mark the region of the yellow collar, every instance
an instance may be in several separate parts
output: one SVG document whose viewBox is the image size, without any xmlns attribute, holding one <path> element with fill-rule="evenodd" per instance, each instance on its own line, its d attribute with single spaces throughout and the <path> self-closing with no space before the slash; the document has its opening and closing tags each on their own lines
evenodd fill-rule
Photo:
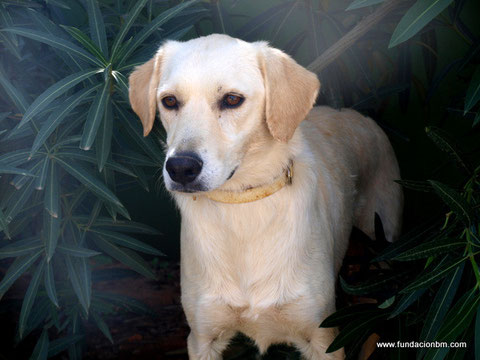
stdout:
<svg viewBox="0 0 480 360">
<path fill-rule="evenodd" d="M 281 176 L 277 177 L 272 183 L 256 187 L 248 188 L 245 190 L 236 191 L 230 190 L 219 190 L 219 189 L 203 194 L 208 198 L 218 202 L 235 204 L 251 202 L 262 199 L 271 195 L 281 189 L 287 184 L 292 184 L 293 176 L 293 162 L 291 161 Z M 194 201 L 196 198 L 194 195 Z"/>
</svg>

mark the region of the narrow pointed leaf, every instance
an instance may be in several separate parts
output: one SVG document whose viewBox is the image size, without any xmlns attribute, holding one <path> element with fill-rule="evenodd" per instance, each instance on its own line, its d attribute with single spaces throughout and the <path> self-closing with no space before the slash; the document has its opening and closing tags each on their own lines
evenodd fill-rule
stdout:
<svg viewBox="0 0 480 360">
<path fill-rule="evenodd" d="M 35 300 L 45 267 L 46 260 L 44 257 L 39 263 L 33 275 L 23 300 L 19 320 L 18 330 L 19 332 L 20 338 L 22 338 L 26 329 L 30 313 Z"/>
<path fill-rule="evenodd" d="M 476 288 L 464 294 L 449 311 L 435 339 L 437 341 L 443 341 L 448 342 L 455 341 L 460 334 L 467 328 L 468 328 L 474 318 L 476 312 L 480 301 L 480 297 Z M 446 354 L 442 348 L 431 348 L 426 354 L 424 358 L 426 360 L 442 360 Z"/>
<path fill-rule="evenodd" d="M 43 330 L 41 335 L 38 341 L 29 360 L 47 360 L 49 351 L 49 345 L 48 332 L 45 328 L 45 330 Z"/>
<path fill-rule="evenodd" d="M 8 165 L 0 163 L 0 174 L 16 174 L 24 176 L 35 176 L 33 173 L 24 169 L 18 168 Z"/>
<path fill-rule="evenodd" d="M 379 277 L 375 279 L 367 281 L 362 284 L 353 286 L 346 283 L 344 279 L 340 275 L 339 279 L 343 290 L 349 294 L 358 295 L 364 294 L 368 294 L 379 290 L 385 287 L 385 285 L 404 276 L 406 274 L 402 272 L 403 273 L 396 273 L 392 275 L 384 276 Z"/>
<path fill-rule="evenodd" d="M 57 156 L 63 158 L 67 160 L 72 158 L 89 162 L 93 164 L 97 164 L 97 159 L 95 155 L 90 152 L 83 151 L 77 148 L 64 148 L 55 154 Z M 105 167 L 111 170 L 116 171 L 133 177 L 137 177 L 133 172 L 124 166 L 110 159 L 108 159 L 105 164 Z"/>
<path fill-rule="evenodd" d="M 394 260 L 401 261 L 409 261 L 428 257 L 445 253 L 452 251 L 457 250 L 462 247 L 466 247 L 466 242 L 461 240 L 457 240 L 449 238 L 439 240 L 434 240 L 420 245 L 412 249 L 406 251 L 395 257 Z"/>
<path fill-rule="evenodd" d="M 100 172 L 102 171 L 109 157 L 110 153 L 112 136 L 113 126 L 113 121 L 112 106 L 111 102 L 108 102 L 105 107 L 104 117 L 97 133 L 96 144 L 96 154 L 98 163 L 98 167 Z"/>
<path fill-rule="evenodd" d="M 60 232 L 61 221 L 60 212 L 57 217 L 52 217 L 49 213 L 45 212 L 44 215 L 44 230 L 45 252 L 49 263 L 54 254 L 56 249 Z"/>
<path fill-rule="evenodd" d="M 102 67 L 103 66 L 102 62 L 87 52 L 72 43 L 71 42 L 44 32 L 33 30 L 25 28 L 15 27 L 4 29 L 0 31 L 5 31 L 26 37 L 49 45 L 63 51 L 68 53 L 68 54 L 86 61 L 98 66 Z"/>
<path fill-rule="evenodd" d="M 437 268 L 431 269 L 430 272 L 428 267 L 426 272 L 421 275 L 413 282 L 409 284 L 406 288 L 401 291 L 401 293 L 406 293 L 415 290 L 428 287 L 440 280 L 456 269 L 458 267 L 467 259 L 461 258 L 449 261 Z"/>
<path fill-rule="evenodd" d="M 108 58 L 108 50 L 107 43 L 105 26 L 103 21 L 103 17 L 101 13 L 99 8 L 99 4 L 97 0 L 86 0 L 88 18 L 89 20 L 90 34 L 93 41 L 100 49 L 103 54 Z"/>
<path fill-rule="evenodd" d="M 36 115 L 58 97 L 63 94 L 77 84 L 99 72 L 98 69 L 93 70 L 89 69 L 68 76 L 54 84 L 37 97 L 33 103 L 29 106 L 24 115 L 21 121 L 16 128 L 20 128 L 26 124 L 30 119 Z"/>
<path fill-rule="evenodd" d="M 362 330 L 366 330 L 371 328 L 374 324 L 382 319 L 386 315 L 383 313 L 378 313 L 380 314 L 369 316 L 371 317 L 358 319 L 353 321 L 343 328 L 341 332 L 337 336 L 327 349 L 326 352 L 327 353 L 333 352 L 343 347 L 358 335 Z"/>
<path fill-rule="evenodd" d="M 120 153 L 114 153 L 114 158 L 115 156 L 118 160 L 118 161 L 133 165 L 140 166 L 145 166 L 156 167 L 159 165 L 145 156 L 144 156 L 136 152 L 129 150 L 124 150 Z"/>
<path fill-rule="evenodd" d="M 92 315 L 97 326 L 109 341 L 113 344 L 113 340 L 109 329 L 107 324 L 105 322 L 99 315 L 94 312 L 93 311 Z"/>
<path fill-rule="evenodd" d="M 94 239 L 96 246 L 107 254 L 141 274 L 148 278 L 153 279 L 155 278 L 155 275 L 147 263 L 136 254 L 123 248 L 118 247 L 114 245 L 110 242 L 102 238 L 102 236 L 95 236 Z"/>
<path fill-rule="evenodd" d="M 163 255 L 160 251 L 155 248 L 140 241 L 129 236 L 116 232 L 106 230 L 96 229 L 90 229 L 89 231 L 100 236 L 103 239 L 114 243 L 121 246 L 130 248 L 134 250 L 153 255 L 159 256 Z"/>
<path fill-rule="evenodd" d="M 16 190 L 14 194 L 10 199 L 7 208 L 5 212 L 6 221 L 9 222 L 20 212 L 21 212 L 27 202 L 30 198 L 33 192 L 34 188 L 32 179 L 28 183 L 19 190 Z"/>
<path fill-rule="evenodd" d="M 67 255 L 64 257 L 67 269 L 68 274 L 74 291 L 79 301 L 86 313 L 88 313 L 90 302 L 89 292 L 88 288 L 88 283 L 83 280 L 89 276 L 87 273 L 80 273 L 87 271 L 85 269 L 81 269 L 76 262 L 76 259 L 71 257 Z"/>
<path fill-rule="evenodd" d="M 109 97 L 110 85 L 110 80 L 107 80 L 97 94 L 94 101 L 91 106 L 89 110 L 83 131 L 82 138 L 80 144 L 80 148 L 84 150 L 89 150 L 94 142 L 97 131 L 105 114 L 105 108 Z"/>
<path fill-rule="evenodd" d="M 99 85 L 93 87 L 82 90 L 73 95 L 69 97 L 65 100 L 57 111 L 54 111 L 42 125 L 33 143 L 32 148 L 30 152 L 30 156 L 33 156 L 40 147 L 44 144 L 47 139 L 59 125 L 60 125 L 67 115 L 89 95 L 100 87 Z"/>
<path fill-rule="evenodd" d="M 151 308 L 142 302 L 137 300 L 137 299 L 122 295 L 118 294 L 102 292 L 98 291 L 95 296 L 100 299 L 117 306 L 124 308 L 129 311 L 139 314 L 146 315 L 153 317 L 158 317 L 158 314 Z"/>
<path fill-rule="evenodd" d="M 59 307 L 58 299 L 55 285 L 55 281 L 53 271 L 53 266 L 52 262 L 48 262 L 46 265 L 45 273 L 44 278 L 44 285 L 48 296 L 52 303 L 57 307 Z"/>
<path fill-rule="evenodd" d="M 57 245 L 57 249 L 63 253 L 76 257 L 92 257 L 101 254 L 101 253 L 90 249 L 78 246 L 65 244 Z"/>
<path fill-rule="evenodd" d="M 57 166 L 55 163 L 52 163 L 49 169 L 46 181 L 46 185 L 44 198 L 44 202 L 45 210 L 53 217 L 58 218 L 60 210 L 60 182 L 59 182 Z"/>
<path fill-rule="evenodd" d="M 431 304 L 430 309 L 425 319 L 423 327 L 420 336 L 420 341 L 432 341 L 437 333 L 442 324 L 443 320 L 451 305 L 458 288 L 463 271 L 464 266 L 462 264 L 449 276 L 444 280 L 435 297 Z M 426 349 L 420 352 L 425 353 Z"/>
<path fill-rule="evenodd" d="M 138 0 L 128 15 L 126 20 L 123 24 L 115 38 L 112 48 L 111 58 L 114 59 L 117 54 L 124 39 L 137 17 L 147 2 L 149 0 Z"/>
<path fill-rule="evenodd" d="M 0 63 L 0 84 L 19 111 L 24 112 L 28 108 L 29 104 L 24 95 L 20 90 L 11 83 L 6 74 L 3 68 Z"/>
<path fill-rule="evenodd" d="M 400 21 L 395 30 L 390 41 L 389 48 L 393 47 L 409 39 L 419 32 L 420 30 L 438 15 L 451 4 L 454 0 L 418 0 L 405 14 Z"/>
<path fill-rule="evenodd" d="M 416 301 L 419 298 L 425 293 L 426 289 L 418 289 L 420 290 L 413 291 L 409 293 L 404 295 L 398 302 L 396 306 L 392 312 L 389 316 L 388 319 L 392 319 L 400 314 Z"/>
<path fill-rule="evenodd" d="M 346 9 L 347 11 L 361 8 L 377 4 L 384 2 L 386 0 L 354 0 Z"/>
<path fill-rule="evenodd" d="M 123 206 L 117 197 L 97 178 L 82 166 L 74 161 L 72 160 L 67 162 L 61 158 L 56 158 L 57 162 L 69 173 L 82 183 L 93 192 L 99 196 L 103 199 L 111 202 L 119 206 L 123 207 Z"/>
<path fill-rule="evenodd" d="M 108 63 L 103 53 L 91 39 L 87 35 L 77 28 L 69 26 L 61 25 L 63 29 L 64 29 L 74 38 L 86 48 L 92 55 L 96 57 L 105 65 L 109 64 Z"/>
<path fill-rule="evenodd" d="M 425 130 L 430 139 L 438 146 L 438 148 L 447 153 L 456 163 L 461 168 L 468 174 L 472 174 L 473 173 L 471 165 L 466 161 L 465 162 L 464 156 L 458 145 L 449 137 L 447 133 L 438 128 L 432 126 L 425 129 Z"/>
<path fill-rule="evenodd" d="M 96 227 L 100 227 L 107 230 L 123 232 L 131 233 L 144 234 L 157 235 L 161 233 L 156 229 L 147 225 L 141 223 L 130 221 L 124 221 L 120 220 L 114 221 L 109 218 L 99 217 L 92 226 Z"/>
<path fill-rule="evenodd" d="M 162 25 L 176 16 L 182 13 L 186 9 L 194 4 L 198 2 L 198 0 L 191 0 L 189 1 L 183 2 L 163 12 L 149 23 L 146 27 L 145 25 L 140 32 L 134 36 L 132 41 L 128 45 L 127 43 L 126 51 L 121 53 L 121 57 L 119 61 L 119 67 L 123 64 L 133 51 L 135 51 L 138 47 L 144 43 L 144 41 Z"/>
<path fill-rule="evenodd" d="M 20 241 L 19 241 L 0 248 L 0 259 L 12 257 L 16 257 L 26 255 L 35 252 L 43 248 L 43 244 L 41 240 L 37 238 L 32 238 Z"/>
<path fill-rule="evenodd" d="M 2 279 L 0 283 L 0 298 L 4 297 L 3 296 L 10 287 L 23 273 L 29 269 L 29 268 L 37 259 L 43 252 L 43 250 L 41 250 L 32 255 L 28 255 L 19 257 L 13 262 Z"/>
<path fill-rule="evenodd" d="M 479 65 L 476 69 L 474 74 L 471 80 L 468 88 L 467 91 L 465 102 L 464 114 L 465 114 L 472 108 L 477 104 L 480 99 L 480 67 Z"/>
<path fill-rule="evenodd" d="M 48 353 L 48 358 L 53 357 L 58 354 L 65 350 L 71 345 L 75 344 L 84 338 L 84 336 L 82 335 L 70 335 L 53 341 L 49 344 Z"/>
<path fill-rule="evenodd" d="M 44 189 L 47 176 L 50 165 L 51 162 L 49 157 L 45 157 L 45 158 L 41 163 L 41 164 L 37 177 L 35 181 L 35 189 L 38 190 L 42 190 Z"/>
<path fill-rule="evenodd" d="M 474 212 L 470 204 L 459 194 L 457 192 L 446 185 L 439 182 L 438 181 L 428 180 L 436 192 L 440 197 L 460 219 L 468 226 L 473 220 L 474 216 Z"/>
<path fill-rule="evenodd" d="M 28 161 L 29 153 L 29 149 L 25 148 L 26 149 L 15 150 L 2 155 L 0 155 L 0 162 L 8 164 L 11 166 L 16 166 Z"/>
<path fill-rule="evenodd" d="M 8 225 L 5 214 L 4 214 L 2 210 L 0 208 L 0 231 L 3 231 L 5 235 L 9 240 L 11 237 L 10 233 L 8 229 Z"/>
<path fill-rule="evenodd" d="M 359 314 L 362 314 L 362 316 L 369 317 L 367 316 L 378 314 L 378 310 L 376 308 L 373 304 L 357 304 L 341 309 L 337 310 L 336 312 L 324 319 L 320 326 L 324 328 L 335 327 L 351 322 L 354 320 L 358 319 Z"/>
</svg>

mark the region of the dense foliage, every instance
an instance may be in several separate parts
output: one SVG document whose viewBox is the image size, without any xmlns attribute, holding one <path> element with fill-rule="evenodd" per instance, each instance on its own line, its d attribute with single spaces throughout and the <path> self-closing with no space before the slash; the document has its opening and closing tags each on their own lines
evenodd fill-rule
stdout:
<svg viewBox="0 0 480 360">
<path fill-rule="evenodd" d="M 396 4 L 361 38 L 338 53 L 333 62 L 321 67 L 321 55 L 364 19 L 373 16 L 389 1 L 375 0 L 336 1 L 322 0 L 214 0 L 210 1 L 18 0 L 0 3 L 0 256 L 7 270 L 0 281 L 0 297 L 23 275 L 29 274 L 24 300 L 19 305 L 18 342 L 32 332 L 39 335 L 32 357 L 42 359 L 68 349 L 69 358 L 82 358 L 83 322 L 92 321 L 111 340 L 104 316 L 120 308 L 147 313 L 151 310 L 134 300 L 100 292 L 92 286 L 96 279 L 111 275 L 101 266 L 112 257 L 146 277 L 154 277 L 151 267 L 138 253 L 159 257 L 159 249 L 130 234 L 157 234 L 157 229 L 130 220 L 129 212 L 119 199 L 122 192 L 147 190 L 162 165 L 162 131 L 158 125 L 149 137 L 143 138 L 139 121 L 129 110 L 127 77 L 132 68 L 150 58 L 163 39 L 187 39 L 217 31 L 251 41 L 262 39 L 294 56 L 302 64 L 317 71 L 323 87 L 318 103 L 338 107 L 353 107 L 376 120 L 391 138 L 400 161 L 406 191 L 405 236 L 390 247 L 379 239 L 375 243 L 361 237 L 366 253 L 359 259 L 347 259 L 349 266 L 342 271 L 339 311 L 327 319 L 321 326 L 340 326 L 341 332 L 330 349 L 346 346 L 347 354 L 353 359 L 366 339 L 378 336 L 382 340 L 467 341 L 468 349 L 377 349 L 373 356 L 437 359 L 480 356 L 479 269 L 479 181 L 478 134 L 480 87 L 480 24 L 475 20 L 480 8 L 476 0 L 391 0 Z M 297 358 L 297 352 L 277 348 L 270 352 L 269 358 Z M 254 349 L 246 347 L 240 358 L 255 358 Z"/>
</svg>

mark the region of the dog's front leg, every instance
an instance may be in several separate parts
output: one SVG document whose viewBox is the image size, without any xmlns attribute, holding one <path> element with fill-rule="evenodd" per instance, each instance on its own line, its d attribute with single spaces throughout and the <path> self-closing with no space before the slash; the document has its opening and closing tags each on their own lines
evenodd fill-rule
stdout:
<svg viewBox="0 0 480 360">
<path fill-rule="evenodd" d="M 193 329 L 187 339 L 189 359 L 192 360 L 222 360 L 222 353 L 228 345 L 230 340 L 236 333 L 232 331 L 223 331 L 216 336 L 204 334 L 199 334 L 195 331 Z"/>
</svg>

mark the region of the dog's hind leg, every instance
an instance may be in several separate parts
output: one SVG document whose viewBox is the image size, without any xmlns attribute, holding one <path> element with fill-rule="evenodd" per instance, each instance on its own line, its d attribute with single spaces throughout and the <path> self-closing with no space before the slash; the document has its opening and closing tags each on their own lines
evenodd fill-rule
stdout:
<svg viewBox="0 0 480 360">
<path fill-rule="evenodd" d="M 386 135 L 379 130 L 378 141 L 379 151 L 376 164 L 372 167 L 372 171 L 368 175 L 364 175 L 360 182 L 355 210 L 355 220 L 354 225 L 361 230 L 371 238 L 375 240 L 375 213 L 378 214 L 382 222 L 386 239 L 391 242 L 395 241 L 400 235 L 402 221 L 403 199 L 403 194 L 401 186 L 393 181 L 401 178 L 397 161 L 395 155 Z"/>
</svg>

